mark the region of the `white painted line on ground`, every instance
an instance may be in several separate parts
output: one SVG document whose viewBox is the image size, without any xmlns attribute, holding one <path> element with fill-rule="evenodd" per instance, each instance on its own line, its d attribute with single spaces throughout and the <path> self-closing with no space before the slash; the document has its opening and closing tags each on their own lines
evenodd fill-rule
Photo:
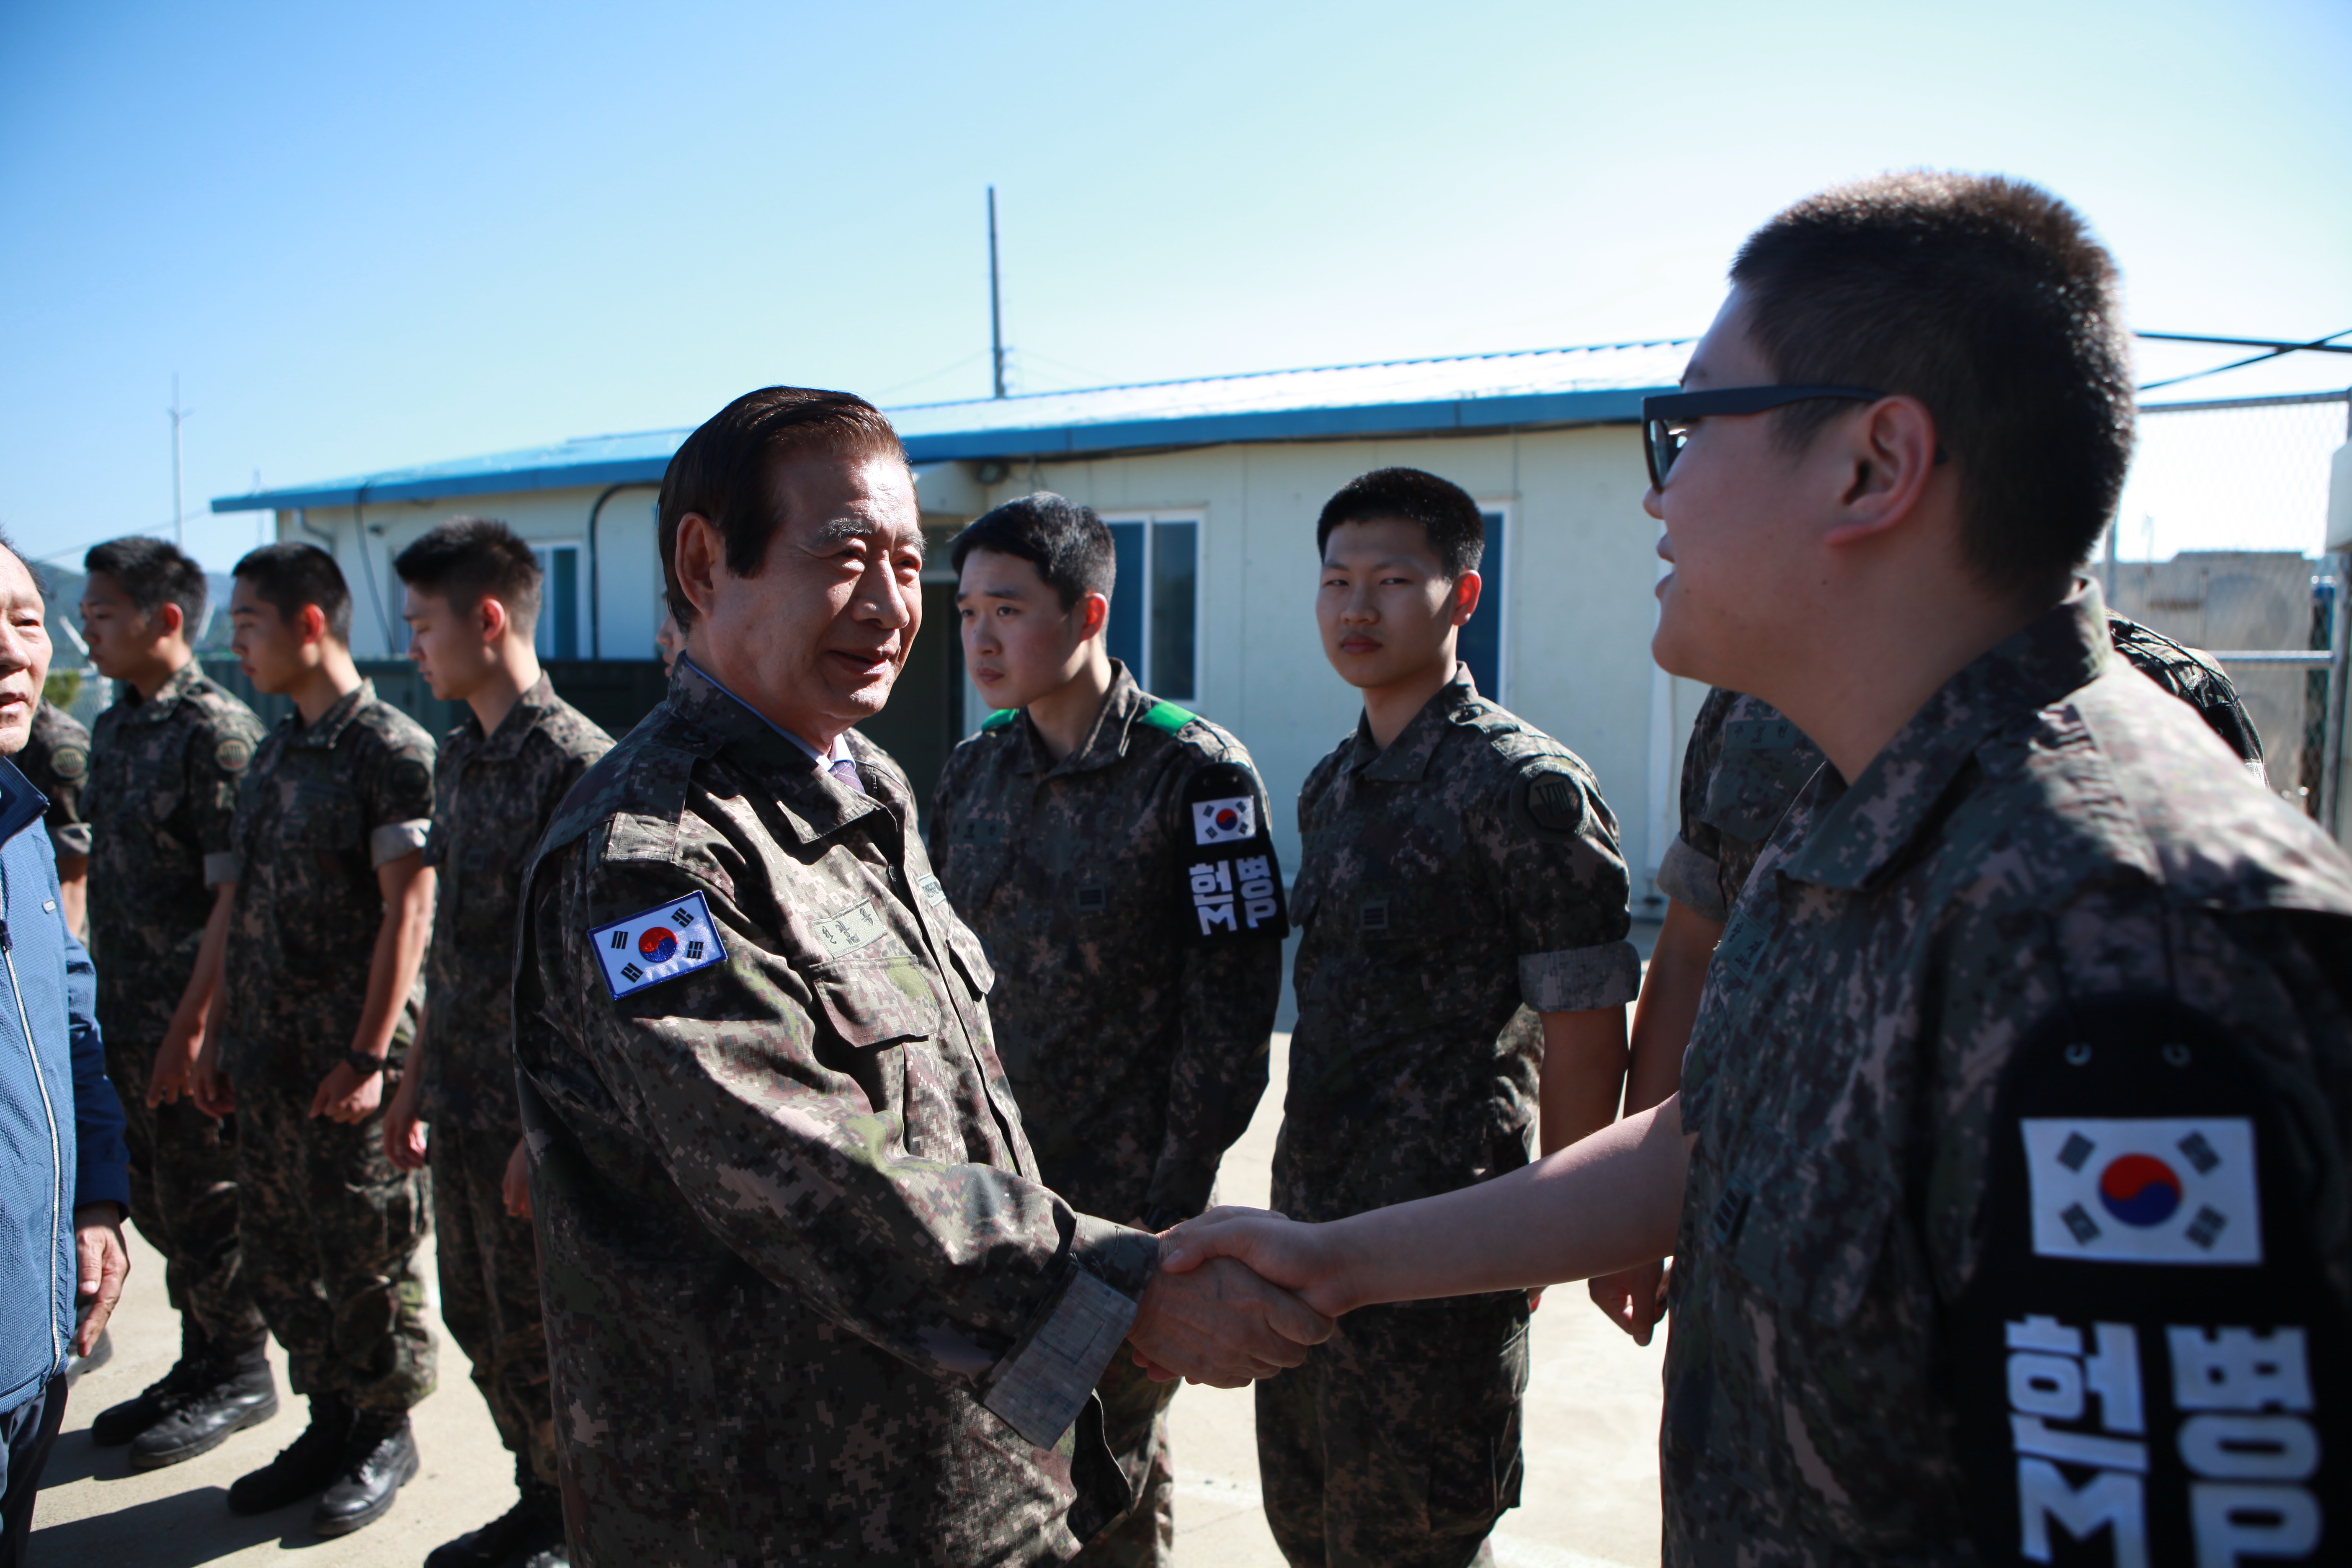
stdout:
<svg viewBox="0 0 2352 1568">
<path fill-rule="evenodd" d="M 1497 1531 L 1490 1538 L 1497 1568 L 1629 1568 L 1626 1564 Z M 1232 1507 L 1263 1508 L 1263 1494 L 1257 1487 L 1221 1477 L 1176 1481 L 1173 1489 L 1177 1496 Z"/>
</svg>

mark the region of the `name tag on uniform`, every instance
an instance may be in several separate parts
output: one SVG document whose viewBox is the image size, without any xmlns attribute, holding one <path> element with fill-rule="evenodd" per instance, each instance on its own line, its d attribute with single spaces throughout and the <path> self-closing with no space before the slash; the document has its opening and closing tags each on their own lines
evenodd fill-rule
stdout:
<svg viewBox="0 0 2352 1568">
<path fill-rule="evenodd" d="M 614 1001 L 662 982 L 725 961 L 726 952 L 700 892 L 592 931 L 589 941 L 601 963 Z"/>
<path fill-rule="evenodd" d="M 946 901 L 946 896 L 941 883 L 936 876 L 927 875 L 917 879 L 916 886 L 928 905 L 935 908 Z"/>
<path fill-rule="evenodd" d="M 2211 1265 L 2258 1265 L 2263 1257 L 2253 1128 L 2245 1118 L 2159 1119 L 2024 1118 L 2021 1122 L 2031 1184 L 2033 1251 L 2042 1256 L 2096 1261 Z"/>
<path fill-rule="evenodd" d="M 876 912 L 872 900 L 868 900 L 847 910 L 815 922 L 814 932 L 833 957 L 837 958 L 856 951 L 880 938 L 888 929 L 887 922 Z"/>
</svg>

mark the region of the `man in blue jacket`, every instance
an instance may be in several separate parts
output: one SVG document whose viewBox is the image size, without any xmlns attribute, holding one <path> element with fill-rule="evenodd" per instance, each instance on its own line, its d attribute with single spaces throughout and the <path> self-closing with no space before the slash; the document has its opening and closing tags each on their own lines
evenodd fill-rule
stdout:
<svg viewBox="0 0 2352 1568">
<path fill-rule="evenodd" d="M 129 1265 L 121 1229 L 130 1194 L 123 1111 L 104 1069 L 90 959 L 63 920 L 54 849 L 40 826 L 47 802 L 7 759 L 26 745 L 51 656 L 42 596 L 33 573 L 5 537 L 0 537 L 0 1568 L 14 1568 L 21 1561 L 41 1471 L 64 1416 L 68 1352 L 89 1353 L 119 1299 Z"/>
</svg>

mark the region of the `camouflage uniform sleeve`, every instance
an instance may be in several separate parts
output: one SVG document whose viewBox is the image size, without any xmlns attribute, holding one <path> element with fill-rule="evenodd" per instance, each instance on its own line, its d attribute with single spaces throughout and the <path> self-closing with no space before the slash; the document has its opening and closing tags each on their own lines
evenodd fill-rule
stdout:
<svg viewBox="0 0 2352 1568">
<path fill-rule="evenodd" d="M 1517 946 L 1522 1000 L 1537 1013 L 1588 1010 L 1630 1003 L 1639 990 L 1640 959 L 1630 942 L 1629 882 L 1613 817 L 1586 769 L 1571 756 L 1538 755 L 1522 759 L 1473 822 L 1503 894 L 1508 938 Z"/>
<path fill-rule="evenodd" d="M 1737 696 L 1723 689 L 1712 689 L 1696 716 L 1685 752 L 1680 784 L 1680 832 L 1663 858 L 1655 880 L 1661 892 L 1719 925 L 1728 919 L 1728 911 L 1720 885 L 1721 835 L 1702 817 L 1709 782 L 1721 759 L 1727 715 Z"/>
<path fill-rule="evenodd" d="M 256 727 L 223 715 L 186 750 L 187 799 L 193 818 L 207 887 L 236 880 L 238 870 L 232 833 L 239 787 L 251 763 L 259 738 Z"/>
<path fill-rule="evenodd" d="M 372 864 L 379 868 L 425 847 L 435 812 L 435 749 L 429 741 L 399 735 L 383 736 L 384 755 L 368 769 L 362 791 Z"/>
<path fill-rule="evenodd" d="M 1180 1043 L 1170 1067 L 1165 1134 L 1146 1195 L 1148 1223 L 1154 1230 L 1205 1209 L 1222 1155 L 1244 1131 L 1266 1088 L 1268 1047 L 1281 993 L 1282 940 L 1278 936 L 1186 947 L 1180 985 Z M 1191 821 L 1181 788 L 1171 793 L 1171 833 L 1179 847 L 1191 844 Z M 1248 771 L 1256 800 L 1256 821 L 1267 822 L 1269 806 L 1262 781 L 1244 753 L 1209 760 L 1236 763 Z M 1178 910 L 1178 920 L 1190 916 L 1190 907 Z"/>
<path fill-rule="evenodd" d="M 794 1289 L 829 1321 L 933 1375 L 977 1384 L 982 1403 L 1035 1443 L 1058 1441 L 1124 1339 L 1158 1256 L 1154 1237 L 1075 1212 L 1052 1192 L 1008 1169 L 912 1155 L 898 1117 L 878 1112 L 852 1072 L 871 1061 L 830 1065 L 821 1053 L 817 1015 L 831 1005 L 791 963 L 760 945 L 758 931 L 719 888 L 667 861 L 606 859 L 578 847 L 554 851 L 537 871 L 518 1014 L 538 1011 L 585 1063 L 619 1115 L 709 1229 L 762 1276 Z M 699 894 L 726 948 L 723 961 L 614 1000 L 587 934 L 598 926 Z M 882 986 L 855 999 L 864 1008 L 888 1005 Z M 937 984 L 909 969 L 900 984 Z"/>
<path fill-rule="evenodd" d="M 82 793 L 88 782 L 89 764 L 89 740 L 78 726 L 58 737 L 49 757 L 49 773 L 42 785 L 51 800 L 44 820 L 55 852 L 59 857 L 89 857 L 92 847 L 92 829 L 82 810 Z"/>
</svg>

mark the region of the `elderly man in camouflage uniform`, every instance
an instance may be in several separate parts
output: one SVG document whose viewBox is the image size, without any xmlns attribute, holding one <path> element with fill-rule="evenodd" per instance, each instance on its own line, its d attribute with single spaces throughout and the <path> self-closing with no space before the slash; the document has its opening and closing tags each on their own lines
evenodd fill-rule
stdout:
<svg viewBox="0 0 2352 1568">
<path fill-rule="evenodd" d="M 1076 1211 L 1044 1186 L 989 1036 L 990 965 L 929 868 L 904 773 L 848 726 L 882 707 L 919 623 L 922 539 L 904 451 L 879 411 L 847 395 L 772 387 L 740 397 L 682 444 L 664 480 L 659 525 L 671 606 L 688 638 L 667 700 L 584 777 L 549 829 L 527 881 L 515 1013 L 567 1521 L 574 1561 L 604 1568 L 647 1563 L 884 1562 L 1057 1563 L 1132 1503 L 1091 1391 L 1124 1339 L 1157 1365 L 1232 1385 L 1294 1363 L 1328 1324 L 1239 1268 L 1192 1288 L 1159 1275 L 1151 1234 Z"/>
<path fill-rule="evenodd" d="M 91 734 L 78 720 L 44 699 L 37 707 L 25 747 L 15 760 L 19 770 L 49 801 L 44 822 L 58 859 L 62 910 L 69 929 L 79 936 L 87 931 L 88 873 L 92 837 L 90 821 L 84 805 L 83 793 L 88 784 L 91 756 Z"/>
<path fill-rule="evenodd" d="M 332 558 L 305 544 L 274 544 L 238 562 L 230 609 L 238 658 L 259 689 L 290 696 L 297 709 L 265 738 L 241 789 L 231 837 L 237 881 L 219 991 L 194 1079 L 200 1107 L 238 1116 L 239 1201 L 247 1265 L 264 1316 L 288 1352 L 294 1388 L 310 1399 L 310 1427 L 269 1466 L 238 1479 L 227 1500 L 236 1512 L 260 1513 L 316 1494 L 311 1528 L 324 1535 L 349 1533 L 382 1517 L 418 1465 L 406 1412 L 434 1387 L 435 1350 L 414 1255 L 426 1229 L 426 1181 L 391 1163 L 382 1138 L 383 1081 L 413 1035 L 435 882 L 421 856 L 433 805 L 433 742 L 356 674 L 346 646 L 351 597 Z"/>
<path fill-rule="evenodd" d="M 1675 1092 L 1706 970 L 1729 912 L 1769 836 L 1822 762 L 1822 752 L 1775 709 L 1757 699 L 1717 688 L 1702 703 L 1686 746 L 1680 787 L 1681 831 L 1664 857 L 1657 885 L 1670 900 L 1634 1011 L 1625 1106 L 1627 1115 L 1654 1107 Z M 2263 775 L 2260 737 L 2228 676 L 2212 660 L 2110 609 L 2106 625 L 2114 649 L 2164 689 L 2193 707 L 2259 781 Z M 1665 1267 L 1654 1263 L 1591 1281 L 1590 1294 L 1605 1314 L 1644 1346 L 1666 1303 Z"/>
<path fill-rule="evenodd" d="M 930 841 L 949 900 L 979 935 L 998 983 L 989 1000 L 995 1037 L 1045 1183 L 1077 1208 L 1160 1230 L 1206 1207 L 1222 1154 L 1244 1132 L 1265 1085 L 1267 1045 L 1279 999 L 1283 898 L 1261 781 L 1240 742 L 1212 722 L 1145 693 L 1104 647 L 1115 561 L 1110 532 L 1092 510 L 1043 492 L 997 509 L 968 527 L 954 542 L 966 671 L 999 710 L 951 755 L 936 791 Z M 1117 1356 L 1098 1385 L 1109 1444 L 1139 1497 L 1134 1510 L 1081 1554 L 1086 1563 L 1165 1563 L 1173 1551 L 1173 1476 L 1165 1414 L 1176 1387 Z"/>
<path fill-rule="evenodd" d="M 1615 824 L 1587 767 L 1567 748 L 1480 695 L 1454 653 L 1459 628 L 1477 608 L 1483 524 L 1476 504 L 1455 485 L 1414 469 L 1364 474 L 1332 497 L 1318 524 L 1323 564 L 1317 610 L 1328 658 L 1366 700 L 1355 733 L 1311 771 L 1298 801 L 1304 852 L 1292 907 L 1303 932 L 1296 973 L 1299 1008 L 1273 1186 L 1274 1205 L 1299 1218 L 1328 1219 L 1486 1181 L 1525 1165 L 1538 1134 L 1547 1150 L 1606 1123 L 1614 1113 L 1625 1058 L 1623 1008 L 1639 982 Z M 1485 1541 L 1497 1517 L 1519 1500 L 1519 1403 L 1527 1374 L 1527 1300 L 1504 1292 L 1438 1306 L 1387 1308 L 1353 1318 L 1296 1373 L 1257 1390 L 1259 1457 L 1269 1521 L 1285 1555 L 1297 1565 L 1458 1565 L 1492 1560 Z"/>
<path fill-rule="evenodd" d="M 436 874 L 436 934 L 427 959 L 427 1007 L 399 1090 L 383 1123 L 386 1151 L 395 1164 L 415 1171 L 431 1160 L 443 1320 L 462 1349 L 515 1465 L 519 1500 L 505 1516 L 446 1543 L 426 1557 L 427 1568 L 562 1568 L 565 1558 L 536 1252 L 526 1209 L 510 1212 L 507 1194 L 527 1180 L 516 1105 L 511 998 L 513 938 L 522 878 L 533 846 L 573 784 L 613 744 L 610 736 L 557 696 L 533 649 L 542 576 L 530 545 L 496 520 L 459 517 L 431 530 L 397 556 L 413 658 L 437 699 L 467 703 L 467 716 L 438 749 L 434 819 L 425 859 Z"/>
<path fill-rule="evenodd" d="M 263 731 L 251 710 L 201 672 L 188 639 L 205 614 L 206 585 L 199 565 L 167 542 L 131 536 L 89 551 L 81 613 L 91 661 L 121 695 L 98 719 L 89 799 L 93 825 L 91 907 L 100 1012 L 111 1076 L 124 1100 L 131 1159 L 132 1218 L 165 1259 L 167 1293 L 181 1316 L 182 1355 L 161 1381 L 92 1421 L 92 1439 L 102 1446 L 129 1444 L 133 1468 L 153 1468 L 196 1457 L 277 1411 L 276 1386 L 265 1355 L 268 1334 L 242 1262 L 233 1123 L 212 1119 L 184 1100 L 194 1051 L 202 1038 L 235 888 L 230 831 L 237 792 Z"/>
<path fill-rule="evenodd" d="M 2352 1543 L 2352 861 L 2246 772 L 2207 725 L 2116 657 L 2096 586 L 2069 577 L 2107 521 L 2129 458 L 2132 383 L 2113 263 L 2074 213 L 2039 189 L 2004 179 L 1906 174 L 1825 193 L 1782 213 L 1742 248 L 1730 300 L 1693 355 L 1683 395 L 1650 400 L 1651 496 L 1672 562 L 1655 647 L 1664 667 L 1770 700 L 1826 753 L 1740 890 L 1706 984 L 1679 1095 L 1511 1182 L 1324 1228 L 1217 1212 L 1172 1242 L 1164 1268 L 1232 1252 L 1325 1306 L 1584 1276 L 1672 1250 L 1677 1265 L 1662 1443 L 1666 1563 L 2342 1563 Z"/>
</svg>

